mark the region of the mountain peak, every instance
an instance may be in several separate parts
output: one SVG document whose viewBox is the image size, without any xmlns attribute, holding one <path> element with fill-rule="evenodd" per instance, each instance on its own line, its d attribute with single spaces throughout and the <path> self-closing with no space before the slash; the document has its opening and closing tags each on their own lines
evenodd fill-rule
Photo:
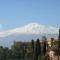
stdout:
<svg viewBox="0 0 60 60">
<path fill-rule="evenodd" d="M 58 29 L 60 29 L 52 26 L 47 26 L 37 23 L 31 23 L 26 25 L 25 26 L 13 29 L 2 32 L 0 32 L 0 37 L 4 37 L 12 34 L 57 34 L 58 33 Z"/>
<path fill-rule="evenodd" d="M 44 26 L 42 24 L 36 23 L 30 23 L 28 24 L 27 25 L 27 26 L 31 26 L 32 28 L 32 26 L 35 27 L 40 26 Z"/>
</svg>

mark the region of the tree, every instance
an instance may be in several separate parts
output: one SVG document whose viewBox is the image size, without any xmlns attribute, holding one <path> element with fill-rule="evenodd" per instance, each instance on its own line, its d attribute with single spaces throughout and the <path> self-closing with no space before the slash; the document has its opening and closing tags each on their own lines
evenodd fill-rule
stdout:
<svg viewBox="0 0 60 60">
<path fill-rule="evenodd" d="M 58 60 L 59 60 L 60 50 L 60 30 L 59 28 L 59 32 L 58 43 Z"/>
<path fill-rule="evenodd" d="M 1 45 L 0 48 L 0 60 L 4 60 L 4 56 L 3 58 L 4 54 L 2 53 L 4 53 L 3 49 L 4 49 Z"/>
<path fill-rule="evenodd" d="M 9 50 L 6 46 L 3 50 L 3 52 L 4 56 L 3 54 L 4 59 L 7 59 L 8 51 Z"/>
<path fill-rule="evenodd" d="M 36 42 L 35 53 L 35 60 L 38 60 L 38 57 L 41 53 L 41 45 L 39 40 L 38 38 Z"/>
<path fill-rule="evenodd" d="M 23 43 L 19 42 L 14 42 L 14 46 L 13 44 L 11 51 L 12 49 L 12 58 L 15 60 L 15 59 L 20 60 L 21 59 L 21 55 L 24 53 L 20 53 L 23 51 L 21 47 L 23 46 L 21 44 Z"/>
<path fill-rule="evenodd" d="M 34 40 L 32 40 L 31 43 L 32 52 L 34 52 Z"/>
<path fill-rule="evenodd" d="M 46 40 L 48 39 L 44 36 L 42 37 L 43 43 L 43 54 L 45 55 L 46 54 L 47 42 Z"/>
<path fill-rule="evenodd" d="M 58 47 L 60 47 L 60 30 L 59 28 L 59 32 L 58 43 Z"/>
<path fill-rule="evenodd" d="M 31 42 L 31 46 L 32 54 L 33 56 L 32 56 L 34 60 L 34 41 L 32 38 Z"/>
</svg>

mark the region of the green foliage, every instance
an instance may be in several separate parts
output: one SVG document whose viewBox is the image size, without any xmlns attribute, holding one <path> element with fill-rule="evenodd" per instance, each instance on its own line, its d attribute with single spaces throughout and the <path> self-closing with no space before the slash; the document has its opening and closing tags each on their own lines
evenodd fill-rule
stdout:
<svg viewBox="0 0 60 60">
<path fill-rule="evenodd" d="M 31 40 L 31 42 L 14 42 L 14 45 L 10 48 L 12 49 L 6 48 L 8 47 L 2 48 L 4 47 L 0 46 L 0 60 L 43 60 L 47 58 L 45 57 L 46 51 L 46 45 L 47 47 L 46 37 L 43 37 L 43 43 L 41 43 L 39 39 L 35 40 L 37 41 Z M 56 46 L 58 43 L 58 41 L 53 42 L 55 43 Z M 58 53 L 58 49 L 56 49 L 57 55 Z M 42 50 L 43 47 L 43 52 Z M 42 47 L 42 45 L 43 45 L 43 46 Z M 60 51 L 60 50 L 59 49 L 59 51 Z M 44 54 L 43 55 L 43 53 L 44 53 Z"/>
</svg>

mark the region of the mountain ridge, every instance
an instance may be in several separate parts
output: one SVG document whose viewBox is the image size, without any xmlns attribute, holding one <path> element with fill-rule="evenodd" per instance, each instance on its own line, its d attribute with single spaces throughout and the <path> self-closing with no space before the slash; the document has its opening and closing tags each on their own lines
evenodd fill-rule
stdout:
<svg viewBox="0 0 60 60">
<path fill-rule="evenodd" d="M 59 28 L 54 27 L 50 26 L 47 26 L 35 23 L 31 23 L 26 25 L 25 26 L 13 29 L 1 32 L 0 33 L 0 46 L 3 45 L 1 46 L 7 47 L 11 47 L 12 44 L 13 46 L 13 42 L 16 41 L 31 41 L 32 39 L 36 40 L 38 37 L 41 41 L 42 36 L 46 36 L 47 38 L 51 38 L 51 37 L 55 38 L 59 38 L 58 37 Z"/>
<path fill-rule="evenodd" d="M 28 24 L 24 26 L 17 28 L 9 30 L 8 30 L 1 32 L 0 33 L 0 37 L 5 37 L 9 35 L 16 34 L 14 33 L 19 34 L 58 34 L 58 30 L 60 29 L 52 26 L 46 26 L 41 24 L 35 23 L 31 23 L 29 24 Z"/>
</svg>

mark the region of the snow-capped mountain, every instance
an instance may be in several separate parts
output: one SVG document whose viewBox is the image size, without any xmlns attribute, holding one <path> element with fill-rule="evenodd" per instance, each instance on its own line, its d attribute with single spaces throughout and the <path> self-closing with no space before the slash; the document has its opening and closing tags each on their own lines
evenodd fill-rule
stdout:
<svg viewBox="0 0 60 60">
<path fill-rule="evenodd" d="M 36 23 L 32 23 L 28 24 L 24 26 L 17 28 L 9 30 L 2 32 L 0 32 L 0 37 L 4 37 L 14 34 L 57 34 L 58 33 L 58 29 L 60 29 L 55 27 L 49 26 L 47 26 Z"/>
<path fill-rule="evenodd" d="M 28 41 L 28 40 L 40 38 L 44 35 L 48 37 L 57 37 L 58 35 L 59 28 L 54 27 L 50 26 L 46 26 L 41 24 L 35 23 L 32 23 L 28 24 L 24 26 L 13 29 L 0 32 L 0 45 L 1 45 L 9 47 L 13 44 L 14 40 L 17 41 Z"/>
</svg>

